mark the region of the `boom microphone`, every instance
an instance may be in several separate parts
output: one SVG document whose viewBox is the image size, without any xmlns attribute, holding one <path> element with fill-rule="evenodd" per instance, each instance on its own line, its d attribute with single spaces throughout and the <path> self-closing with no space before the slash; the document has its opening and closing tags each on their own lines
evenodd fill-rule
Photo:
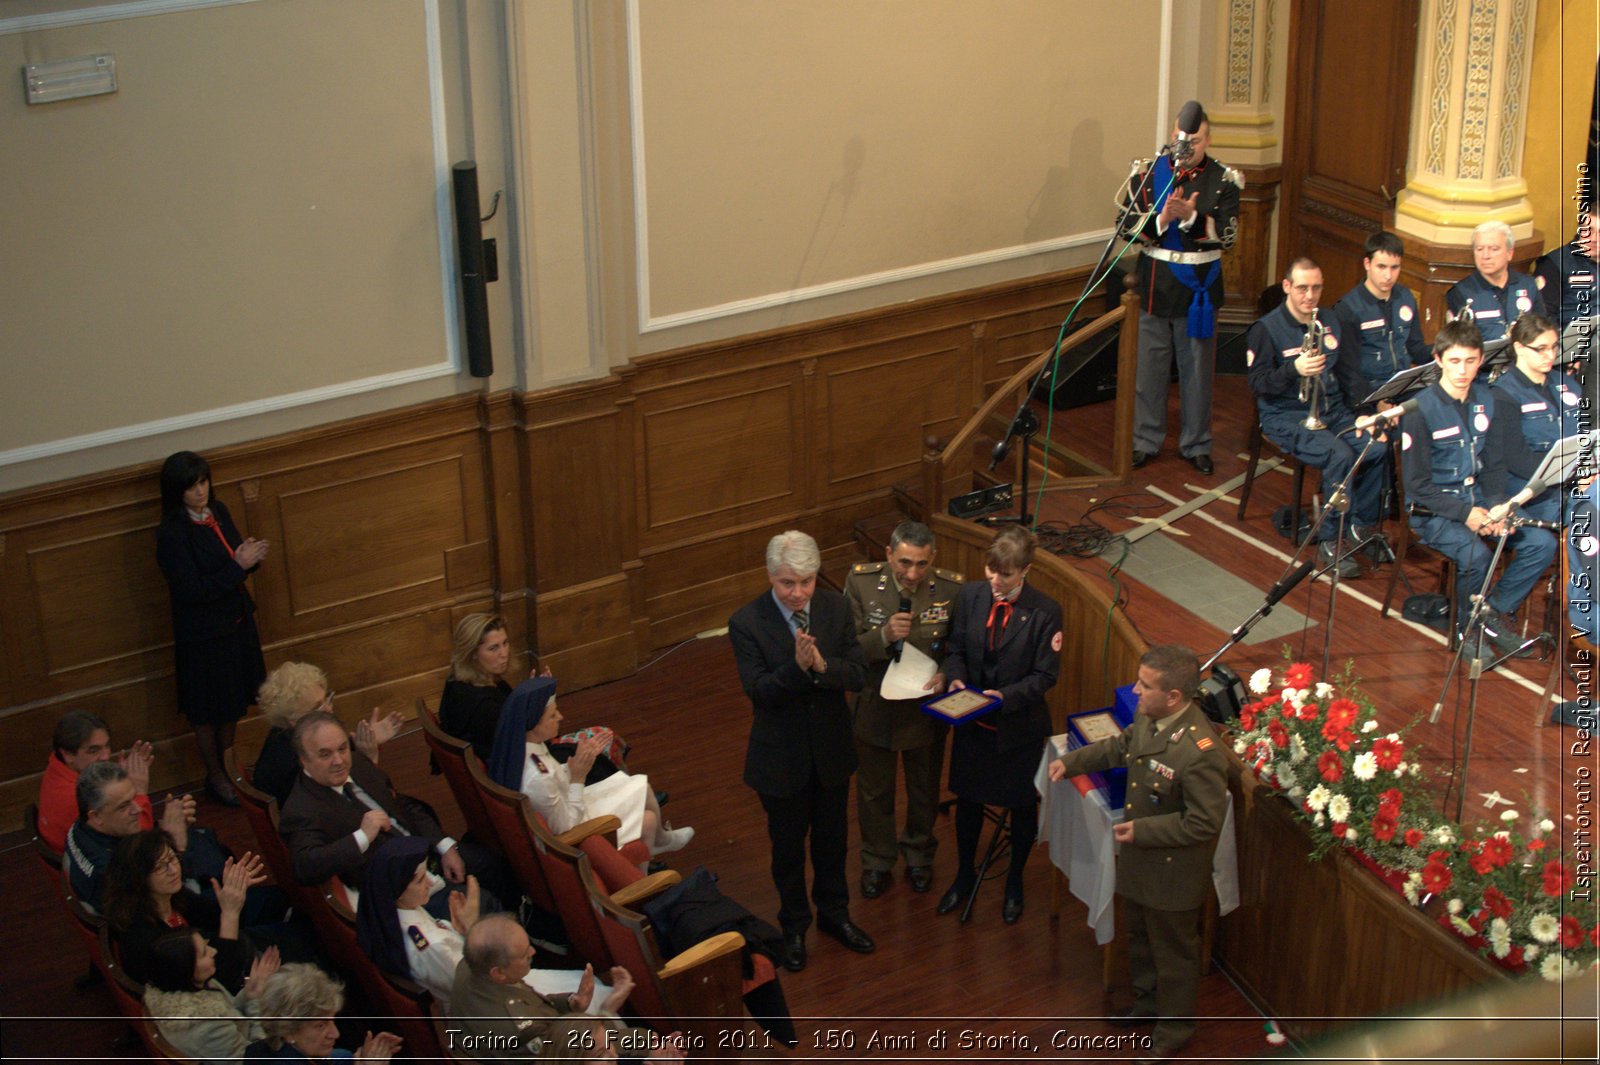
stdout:
<svg viewBox="0 0 1600 1065">
<path fill-rule="evenodd" d="M 1192 140 L 1198 133 L 1204 117 L 1204 110 L 1197 100 L 1189 100 L 1181 107 L 1177 121 L 1177 134 L 1173 145 L 1175 156 L 1181 161 L 1185 161 L 1192 157 L 1194 150 Z"/>
<path fill-rule="evenodd" d="M 1392 423 L 1399 420 L 1403 415 L 1417 410 L 1419 406 L 1419 397 L 1413 397 L 1398 405 L 1370 415 L 1365 415 L 1356 419 L 1355 428 L 1363 430 L 1368 429 L 1379 423 Z"/>
</svg>

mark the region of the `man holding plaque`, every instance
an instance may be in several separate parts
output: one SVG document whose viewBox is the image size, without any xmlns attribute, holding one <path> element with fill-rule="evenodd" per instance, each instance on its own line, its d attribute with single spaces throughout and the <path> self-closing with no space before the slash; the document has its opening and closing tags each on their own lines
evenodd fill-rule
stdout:
<svg viewBox="0 0 1600 1065">
<path fill-rule="evenodd" d="M 1200 969 L 1200 914 L 1210 890 L 1213 855 L 1227 813 L 1226 762 L 1211 725 L 1194 699 L 1199 683 L 1198 661 L 1190 649 L 1166 644 L 1151 649 L 1142 656 L 1134 689 L 1139 703 L 1134 721 L 1122 733 L 1067 753 L 1048 766 L 1049 779 L 1057 782 L 1083 773 L 1125 767 L 1128 771 L 1124 819 L 1112 828 L 1117 845 L 1116 890 L 1123 898 L 1134 1004 L 1112 1021 L 1130 1026 L 1155 1021 L 1152 1061 L 1175 1055 L 1194 1034 Z"/>
<path fill-rule="evenodd" d="M 945 680 L 939 668 L 962 575 L 932 568 L 936 550 L 931 530 L 920 522 L 904 521 L 891 534 L 885 562 L 857 563 L 844 586 L 868 672 L 865 686 L 857 700 L 854 732 L 859 763 L 857 792 L 862 864 L 861 895 L 870 900 L 886 891 L 899 853 L 904 855 L 912 891 L 922 893 L 929 891 L 937 842 L 933 834 L 947 727 L 921 710 L 921 699 L 943 690 Z M 907 798 L 904 827 L 897 844 L 895 819 L 897 759 L 904 765 Z"/>
<path fill-rule="evenodd" d="M 806 851 L 808 835 L 813 872 L 811 898 L 816 904 L 819 929 L 856 953 L 873 952 L 874 941 L 850 921 L 847 873 L 849 780 L 858 765 L 851 735 L 851 712 L 843 693 L 862 689 L 867 671 L 845 596 L 816 585 L 821 556 L 814 538 L 793 529 L 771 538 L 765 556 L 771 589 L 735 613 L 729 621 L 729 635 L 743 687 L 754 707 L 743 780 L 758 793 L 767 818 L 773 878 L 780 898 L 779 923 L 785 940 L 784 967 L 793 972 L 807 964 L 805 934 L 813 919 L 806 892 Z"/>
</svg>

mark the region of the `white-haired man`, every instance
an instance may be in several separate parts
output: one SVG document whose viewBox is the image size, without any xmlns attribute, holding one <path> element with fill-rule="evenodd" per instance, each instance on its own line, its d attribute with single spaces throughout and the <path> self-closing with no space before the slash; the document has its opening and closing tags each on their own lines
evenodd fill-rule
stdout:
<svg viewBox="0 0 1600 1065">
<path fill-rule="evenodd" d="M 784 967 L 797 972 L 806 965 L 805 934 L 813 919 L 807 898 L 805 864 L 808 835 L 813 873 L 811 896 L 816 905 L 819 930 L 860 954 L 876 949 L 872 939 L 850 921 L 846 872 L 849 783 L 858 764 L 845 692 L 862 689 L 867 671 L 848 602 L 842 594 L 816 586 L 822 558 L 813 537 L 793 529 L 772 538 L 767 547 L 766 566 L 771 588 L 735 613 L 729 621 L 729 634 L 743 687 L 754 705 L 743 780 L 758 793 L 767 816 L 773 878 L 780 897 L 779 923 L 785 938 Z"/>
<path fill-rule="evenodd" d="M 1464 310 L 1471 309 L 1473 321 L 1486 344 L 1503 339 L 1517 318 L 1539 306 L 1542 297 L 1534 279 L 1510 268 L 1515 246 L 1511 228 L 1503 222 L 1489 221 L 1476 226 L 1473 232 L 1473 251 L 1476 270 L 1453 286 L 1447 293 L 1446 302 L 1452 320 L 1461 318 Z"/>
</svg>

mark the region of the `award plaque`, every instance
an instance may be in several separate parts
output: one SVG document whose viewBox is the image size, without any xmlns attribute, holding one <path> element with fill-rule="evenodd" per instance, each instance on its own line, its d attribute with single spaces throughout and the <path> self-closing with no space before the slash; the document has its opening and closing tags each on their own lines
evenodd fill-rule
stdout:
<svg viewBox="0 0 1600 1065">
<path fill-rule="evenodd" d="M 980 690 L 972 688 L 962 688 L 924 701 L 921 705 L 923 712 L 952 724 L 959 724 L 976 719 L 1000 706 L 1002 700 L 985 694 Z"/>
<path fill-rule="evenodd" d="M 1118 721 L 1109 709 L 1075 715 L 1070 719 L 1072 725 L 1085 744 L 1090 744 L 1119 735 L 1125 727 Z"/>
</svg>

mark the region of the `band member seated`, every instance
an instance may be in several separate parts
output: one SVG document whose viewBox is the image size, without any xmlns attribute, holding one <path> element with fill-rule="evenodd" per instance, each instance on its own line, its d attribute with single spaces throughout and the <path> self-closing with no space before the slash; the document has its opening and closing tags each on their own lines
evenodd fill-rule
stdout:
<svg viewBox="0 0 1600 1065">
<path fill-rule="evenodd" d="M 1357 365 L 1369 393 L 1401 370 L 1430 362 L 1432 350 L 1423 338 L 1416 299 L 1410 289 L 1399 281 L 1404 247 L 1399 237 L 1388 231 L 1378 231 L 1367 238 L 1362 262 L 1365 278 L 1339 301 L 1335 308 L 1344 340 L 1359 345 Z"/>
<path fill-rule="evenodd" d="M 1592 414 L 1585 414 L 1580 386 L 1555 363 L 1560 351 L 1559 337 L 1553 321 L 1532 312 L 1519 318 L 1512 328 L 1511 337 L 1516 363 L 1493 382 L 1493 387 L 1511 401 L 1520 412 L 1520 427 L 1527 449 L 1521 454 L 1508 457 L 1508 492 L 1520 493 L 1548 451 L 1560 440 L 1583 432 Z M 1543 521 L 1562 523 L 1564 489 L 1554 484 L 1520 507 L 1525 516 Z M 1523 528 L 1518 531 L 1532 533 L 1544 531 Z"/>
<path fill-rule="evenodd" d="M 1341 333 L 1337 317 L 1321 318 L 1318 306 L 1323 289 L 1322 270 L 1312 259 L 1295 258 L 1283 280 L 1284 303 L 1252 325 L 1246 337 L 1249 381 L 1257 402 L 1263 436 L 1307 465 L 1322 470 L 1321 495 L 1324 501 L 1346 480 L 1368 442 L 1368 430 L 1356 429 L 1355 406 L 1369 390 L 1358 370 L 1353 347 Z M 1371 442 L 1350 487 L 1349 535 L 1356 543 L 1377 536 L 1387 445 L 1382 439 Z M 1318 558 L 1323 567 L 1337 564 L 1342 577 L 1358 577 L 1362 570 L 1353 557 L 1338 551 L 1339 513 L 1331 510 L 1312 535 L 1319 541 Z"/>
<path fill-rule="evenodd" d="M 1465 311 L 1470 310 L 1472 323 L 1478 327 L 1486 343 L 1502 339 L 1519 316 L 1533 310 L 1541 297 L 1535 279 L 1510 268 L 1515 247 L 1511 229 L 1504 221 L 1486 221 L 1473 230 L 1474 272 L 1455 284 L 1445 297 L 1451 319 L 1460 319 Z"/>
<path fill-rule="evenodd" d="M 1440 380 L 1418 394 L 1418 407 L 1402 417 L 1402 474 L 1412 527 L 1421 541 L 1449 556 L 1456 564 L 1457 626 L 1465 626 L 1475 596 L 1483 589 L 1493 551 L 1482 537 L 1503 535 L 1508 529 L 1501 518 L 1508 498 L 1506 460 L 1526 447 L 1521 435 L 1519 413 L 1506 395 L 1475 379 L 1482 362 L 1483 336 L 1471 322 L 1452 322 L 1441 328 L 1433 344 L 1434 358 L 1440 367 Z M 1483 632 L 1502 653 L 1519 646 L 1506 616 L 1516 611 L 1554 556 L 1555 539 L 1542 529 L 1517 528 L 1508 544 L 1515 552 L 1488 596 L 1481 618 Z M 1471 654 L 1481 657 L 1477 632 L 1463 632 Z"/>
</svg>

